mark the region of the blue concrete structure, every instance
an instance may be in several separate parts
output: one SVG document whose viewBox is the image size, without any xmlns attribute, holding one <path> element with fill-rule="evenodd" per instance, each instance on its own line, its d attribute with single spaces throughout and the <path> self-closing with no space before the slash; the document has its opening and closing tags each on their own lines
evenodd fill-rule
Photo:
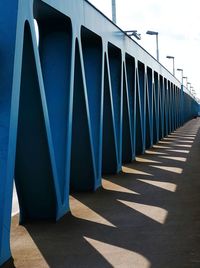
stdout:
<svg viewBox="0 0 200 268">
<path fill-rule="evenodd" d="M 116 173 L 121 170 L 122 164 L 134 160 L 136 154 L 142 154 L 148 148 L 198 113 L 198 104 L 186 91 L 175 77 L 134 41 L 85 0 L 0 0 L 0 58 L 1 62 L 0 79 L 0 214 L 0 265 L 11 257 L 9 244 L 13 179 L 15 179 L 20 207 L 20 223 L 34 219 L 53 219 L 57 220 L 69 211 L 69 191 L 94 191 L 101 186 L 101 175 L 107 173 Z M 36 32 L 36 22 L 39 33 L 39 41 Z"/>
</svg>

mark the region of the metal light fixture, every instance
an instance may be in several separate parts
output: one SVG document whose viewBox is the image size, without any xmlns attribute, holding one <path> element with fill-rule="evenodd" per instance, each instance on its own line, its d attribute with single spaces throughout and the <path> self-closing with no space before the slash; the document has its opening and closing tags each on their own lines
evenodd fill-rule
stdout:
<svg viewBox="0 0 200 268">
<path fill-rule="evenodd" d="M 175 65 L 174 61 L 175 57 L 173 56 L 166 56 L 166 58 L 171 59 L 172 59 L 173 65 L 173 74 L 175 77 Z"/>
<path fill-rule="evenodd" d="M 190 91 L 188 86 L 189 84 L 191 88 L 191 83 L 189 82 L 187 82 L 187 87 L 188 91 Z"/>
<path fill-rule="evenodd" d="M 157 61 L 159 61 L 159 54 L 158 39 L 158 32 L 154 31 L 149 31 L 149 29 L 146 33 L 146 34 L 151 35 L 155 35 L 156 37 L 156 49 Z"/>
<path fill-rule="evenodd" d="M 183 75 L 183 79 L 186 79 L 186 86 L 187 88 L 188 77 L 184 76 Z"/>
<path fill-rule="evenodd" d="M 183 86 L 183 69 L 178 68 L 178 69 L 176 70 L 181 72 L 181 79 L 182 81 L 181 82 Z"/>
<path fill-rule="evenodd" d="M 123 31 L 130 36 L 134 36 L 136 39 L 141 40 L 141 34 L 138 33 L 137 30 L 130 30 L 126 31 Z"/>
</svg>

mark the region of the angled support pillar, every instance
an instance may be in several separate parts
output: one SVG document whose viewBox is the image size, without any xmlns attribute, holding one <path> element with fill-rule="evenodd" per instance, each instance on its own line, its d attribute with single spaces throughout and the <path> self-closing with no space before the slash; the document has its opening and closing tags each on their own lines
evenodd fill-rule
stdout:
<svg viewBox="0 0 200 268">
<path fill-rule="evenodd" d="M 181 121 L 181 125 L 183 125 L 185 121 L 185 116 L 184 111 L 185 113 L 184 108 L 184 96 L 183 87 L 183 83 L 181 86 L 180 101 L 181 104 L 180 105 Z"/>
<path fill-rule="evenodd" d="M 70 152 L 71 141 L 70 136 L 71 127 L 62 123 L 72 121 L 73 65 L 65 62 L 71 57 L 59 57 L 58 53 L 62 51 L 63 41 L 69 40 L 67 26 L 63 35 L 61 31 L 49 42 L 50 46 L 45 46 L 45 38 L 52 37 L 53 33 L 49 36 L 44 33 L 41 39 L 44 48 L 39 53 L 34 23 L 34 6 L 36 2 L 25 0 L 0 1 L 0 3 L 0 42 L 1 60 L 4 67 L 0 77 L 0 99 L 1 103 L 0 112 L 1 127 L 0 132 L 0 162 L 1 166 L 0 173 L 0 266 L 10 258 L 10 229 L 13 183 L 13 178 L 15 178 L 20 208 L 20 219 L 21 223 L 28 219 L 44 219 L 49 218 L 57 220 L 69 210 L 69 186 Z M 62 122 L 63 114 L 61 118 L 55 111 L 56 104 L 55 99 L 61 106 L 65 106 L 66 116 Z M 53 83 L 53 76 L 65 67 L 70 70 L 67 83 L 66 82 L 66 73 L 57 75 L 57 84 Z M 49 70 L 46 66 L 50 57 L 55 56 L 54 66 L 55 70 Z M 62 18 L 56 13 L 51 16 L 58 20 L 56 25 L 62 25 Z M 57 122 L 59 126 L 59 138 L 54 131 Z M 69 86 L 68 96 L 61 96 Z M 55 90 L 59 82 L 59 91 Z M 63 141 L 62 146 L 58 144 L 60 140 Z M 49 9 L 50 13 L 56 11 Z M 63 105 L 61 100 L 66 100 Z M 51 92 L 54 96 L 53 102 Z M 52 78 L 52 83 L 48 79 Z"/>
<path fill-rule="evenodd" d="M 1 64 L 0 77 L 0 127 L 0 167 L 1 165 L 0 172 L 0 266 L 11 257 L 9 244 L 10 236 L 10 229 L 12 194 L 13 184 L 13 163 L 10 158 L 12 154 L 9 144 L 9 137 L 13 137 L 14 133 L 14 129 L 11 128 L 9 133 L 12 91 L 14 68 L 14 61 L 18 60 L 15 56 L 15 48 L 16 34 L 17 22 L 18 4 L 18 0 L 1 0 L 0 3 L 0 60 Z M 17 105 L 14 102 L 13 105 Z"/>
</svg>

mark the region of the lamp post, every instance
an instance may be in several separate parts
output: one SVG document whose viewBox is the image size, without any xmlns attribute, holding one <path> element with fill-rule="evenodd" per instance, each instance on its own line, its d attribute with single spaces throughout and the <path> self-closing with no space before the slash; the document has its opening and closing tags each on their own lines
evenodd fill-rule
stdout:
<svg viewBox="0 0 200 268">
<path fill-rule="evenodd" d="M 189 84 L 191 88 L 191 83 L 189 82 L 187 82 L 187 87 L 188 91 L 190 91 L 188 86 Z"/>
<path fill-rule="evenodd" d="M 173 65 L 173 74 L 175 77 L 175 66 L 174 61 L 175 57 L 173 56 L 166 56 L 166 58 L 171 59 L 172 59 Z"/>
<path fill-rule="evenodd" d="M 196 94 L 196 93 L 193 86 L 190 87 L 191 91 L 191 95 L 193 96 L 194 99 Z"/>
<path fill-rule="evenodd" d="M 186 86 L 187 88 L 188 77 L 184 76 L 183 75 L 183 79 L 186 79 Z"/>
<path fill-rule="evenodd" d="M 196 98 L 196 92 L 192 86 L 192 93 L 194 98 Z"/>
<path fill-rule="evenodd" d="M 114 0 L 112 0 L 112 20 L 116 25 L 116 1 Z"/>
<path fill-rule="evenodd" d="M 178 68 L 178 69 L 176 70 L 181 72 L 181 82 L 183 86 L 183 69 Z"/>
<path fill-rule="evenodd" d="M 158 32 L 153 31 L 149 31 L 149 29 L 146 33 L 146 34 L 151 35 L 155 35 L 156 37 L 156 49 L 157 61 L 159 61 L 159 54 L 158 39 Z"/>
</svg>

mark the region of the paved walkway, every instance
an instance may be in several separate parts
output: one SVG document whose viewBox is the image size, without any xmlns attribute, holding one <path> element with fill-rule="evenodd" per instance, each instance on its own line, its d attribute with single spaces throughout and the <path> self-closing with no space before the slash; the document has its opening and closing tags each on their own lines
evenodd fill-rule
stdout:
<svg viewBox="0 0 200 268">
<path fill-rule="evenodd" d="M 12 251 L 14 259 L 14 267 L 21 268 L 38 268 L 49 267 L 53 268 L 80 267 L 102 268 L 106 267 L 157 268 L 200 268 L 200 130 L 200 119 L 194 119 L 164 139 L 132 163 L 125 166 L 120 174 L 110 177 L 105 176 L 103 182 L 103 188 L 94 193 L 75 194 L 71 196 L 71 212 L 57 223 L 44 223 L 40 222 L 23 226 L 18 226 L 18 215 L 13 218 L 11 238 Z"/>
</svg>

